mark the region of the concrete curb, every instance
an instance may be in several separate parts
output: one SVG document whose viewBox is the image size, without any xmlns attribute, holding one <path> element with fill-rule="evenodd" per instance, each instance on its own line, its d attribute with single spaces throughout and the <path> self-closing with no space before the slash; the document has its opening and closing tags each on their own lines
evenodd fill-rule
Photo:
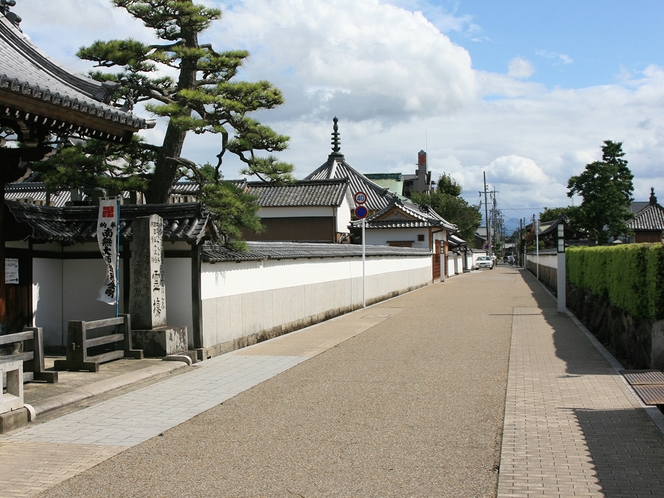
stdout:
<svg viewBox="0 0 664 498">
<path fill-rule="evenodd" d="M 175 362 L 165 362 L 150 366 L 145 368 L 93 383 L 83 387 L 78 388 L 70 392 L 50 397 L 32 404 L 36 416 L 55 409 L 87 399 L 100 394 L 145 380 L 159 375 L 166 374 L 174 370 L 188 366 L 185 362 L 173 361 Z"/>
</svg>

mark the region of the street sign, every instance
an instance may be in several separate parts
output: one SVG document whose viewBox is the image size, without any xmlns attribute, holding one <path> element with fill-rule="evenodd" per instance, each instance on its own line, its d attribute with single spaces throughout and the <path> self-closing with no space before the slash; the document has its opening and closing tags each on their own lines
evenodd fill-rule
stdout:
<svg viewBox="0 0 664 498">
<path fill-rule="evenodd" d="M 359 206 L 355 208 L 355 214 L 358 219 L 362 219 L 366 217 L 368 213 L 368 211 L 366 207 L 362 205 Z"/>
<path fill-rule="evenodd" d="M 367 196 L 364 192 L 358 191 L 354 196 L 354 200 L 356 204 L 360 205 L 364 204 L 367 200 Z"/>
</svg>

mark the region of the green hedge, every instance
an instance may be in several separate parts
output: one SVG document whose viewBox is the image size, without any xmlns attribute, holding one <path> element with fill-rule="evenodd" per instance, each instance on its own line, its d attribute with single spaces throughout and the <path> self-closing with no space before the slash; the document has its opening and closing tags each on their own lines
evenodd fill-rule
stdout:
<svg viewBox="0 0 664 498">
<path fill-rule="evenodd" d="M 609 299 L 611 303 L 635 317 L 643 318 L 664 319 L 664 246 L 660 244 L 627 244 L 618 246 L 605 247 L 570 248 L 566 250 L 567 274 L 568 281 L 580 288 L 587 290 L 596 296 Z"/>
</svg>

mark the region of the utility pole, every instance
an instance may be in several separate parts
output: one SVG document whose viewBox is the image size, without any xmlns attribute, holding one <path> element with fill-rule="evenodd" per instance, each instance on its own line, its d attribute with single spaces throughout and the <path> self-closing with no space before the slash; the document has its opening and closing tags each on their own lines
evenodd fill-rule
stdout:
<svg viewBox="0 0 664 498">
<path fill-rule="evenodd" d="M 535 233 L 536 245 L 536 276 L 539 281 L 539 243 L 538 224 L 538 220 L 534 214 L 533 215 L 533 228 Z"/>
<path fill-rule="evenodd" d="M 519 266 L 521 266 L 522 261 L 521 252 L 519 249 L 522 244 L 523 244 L 522 239 L 523 241 L 523 227 L 522 220 L 520 217 L 519 221 L 519 225 L 518 240 L 516 244 L 517 264 Z"/>
<path fill-rule="evenodd" d="M 488 204 L 487 195 L 490 194 L 493 196 L 493 203 L 492 214 L 496 215 L 495 214 L 495 196 L 494 194 L 498 191 L 488 191 L 486 181 L 486 174 L 487 173 L 483 172 L 484 182 L 484 190 L 479 192 L 480 196 L 484 195 L 485 214 L 486 226 L 487 239 L 488 249 L 488 255 L 491 256 L 492 254 L 492 247 L 491 224 L 489 219 L 488 210 Z"/>
</svg>

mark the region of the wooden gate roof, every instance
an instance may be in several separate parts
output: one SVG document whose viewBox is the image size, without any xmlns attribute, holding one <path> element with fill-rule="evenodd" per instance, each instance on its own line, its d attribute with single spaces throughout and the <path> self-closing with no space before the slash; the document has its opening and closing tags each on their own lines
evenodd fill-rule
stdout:
<svg viewBox="0 0 664 498">
<path fill-rule="evenodd" d="M 7 240 L 31 240 L 35 242 L 57 242 L 68 244 L 87 242 L 96 240 L 96 236 L 99 206 L 50 207 L 12 201 L 6 201 L 6 207 L 13 216 L 14 222 L 5 227 Z M 219 240 L 219 233 L 213 221 L 214 215 L 201 203 L 179 203 L 173 204 L 124 205 L 120 208 L 120 231 L 122 239 L 132 240 L 132 223 L 137 217 L 156 214 L 162 217 L 164 224 L 163 241 L 184 241 L 197 244 L 206 238 L 215 241 Z"/>
</svg>

